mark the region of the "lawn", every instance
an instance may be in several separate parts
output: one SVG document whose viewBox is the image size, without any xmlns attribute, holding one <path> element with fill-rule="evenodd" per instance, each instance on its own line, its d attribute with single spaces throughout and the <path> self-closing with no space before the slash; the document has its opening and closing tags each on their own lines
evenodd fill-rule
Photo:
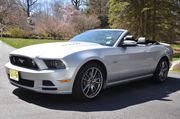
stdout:
<svg viewBox="0 0 180 119">
<path fill-rule="evenodd" d="M 46 43 L 55 42 L 59 42 L 68 41 L 66 40 L 57 40 L 43 39 L 30 39 L 16 38 L 0 38 L 0 41 L 2 41 L 10 45 L 15 48 L 21 48 L 22 47 L 31 45 L 35 44 Z"/>
<path fill-rule="evenodd" d="M 174 52 L 174 54 L 173 61 L 180 60 L 180 51 L 179 53 L 180 49 L 180 45 L 175 44 L 177 45 L 174 44 L 170 46 L 173 48 Z"/>
<path fill-rule="evenodd" d="M 173 57 L 173 61 L 175 61 L 180 60 L 180 58 L 176 57 Z"/>
<path fill-rule="evenodd" d="M 176 45 L 178 44 L 174 45 L 174 44 L 170 46 L 174 49 L 180 49 L 180 45 Z"/>
<path fill-rule="evenodd" d="M 174 44 L 170 46 L 174 49 L 174 54 L 173 61 L 175 61 L 180 60 L 180 52 L 179 54 L 180 49 L 180 45 L 175 44 L 177 45 Z M 180 68 L 176 69 L 174 71 L 180 72 Z M 177 52 L 177 50 L 178 50 L 178 51 Z"/>
</svg>

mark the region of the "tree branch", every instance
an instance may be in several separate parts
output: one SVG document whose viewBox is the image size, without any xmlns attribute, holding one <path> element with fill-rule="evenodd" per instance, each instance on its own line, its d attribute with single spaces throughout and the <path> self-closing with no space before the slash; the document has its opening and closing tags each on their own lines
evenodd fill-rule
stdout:
<svg viewBox="0 0 180 119">
<path fill-rule="evenodd" d="M 36 1 L 30 1 L 32 2 L 28 5 L 32 6 L 39 0 L 34 0 Z"/>
</svg>

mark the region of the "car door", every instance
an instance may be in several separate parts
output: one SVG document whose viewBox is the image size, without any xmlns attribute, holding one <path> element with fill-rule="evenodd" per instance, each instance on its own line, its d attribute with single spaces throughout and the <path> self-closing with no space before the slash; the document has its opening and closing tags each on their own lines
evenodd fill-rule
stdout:
<svg viewBox="0 0 180 119">
<path fill-rule="evenodd" d="M 127 80 L 125 79 L 136 77 L 145 75 L 150 73 L 149 66 L 152 61 L 152 59 L 149 54 L 148 51 L 149 47 L 144 47 L 136 45 L 132 46 L 122 46 L 116 47 L 113 49 L 112 50 L 112 55 L 110 55 L 108 59 L 109 63 L 108 62 L 110 70 L 109 76 L 110 74 L 110 80 L 107 82 L 112 82 L 122 80 Z"/>
</svg>

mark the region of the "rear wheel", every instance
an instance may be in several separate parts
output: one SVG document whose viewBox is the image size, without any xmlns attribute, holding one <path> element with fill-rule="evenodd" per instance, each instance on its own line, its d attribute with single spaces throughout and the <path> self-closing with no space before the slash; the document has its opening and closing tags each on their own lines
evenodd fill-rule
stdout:
<svg viewBox="0 0 180 119">
<path fill-rule="evenodd" d="M 169 65 L 168 61 L 164 58 L 162 58 L 159 62 L 155 71 L 154 76 L 155 81 L 161 83 L 165 81 L 166 81 L 169 69 Z"/>
<path fill-rule="evenodd" d="M 104 71 L 101 66 L 93 62 L 91 62 L 89 63 L 84 65 L 79 71 L 75 79 L 74 85 L 73 88 L 73 94 L 76 98 L 86 100 L 90 100 L 96 98 L 100 93 L 102 89 L 104 82 L 105 77 L 104 72 Z"/>
</svg>

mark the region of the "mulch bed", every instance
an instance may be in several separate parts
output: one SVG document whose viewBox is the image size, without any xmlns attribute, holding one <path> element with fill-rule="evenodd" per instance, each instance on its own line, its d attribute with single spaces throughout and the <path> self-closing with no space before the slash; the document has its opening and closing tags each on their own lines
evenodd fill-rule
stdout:
<svg viewBox="0 0 180 119">
<path fill-rule="evenodd" d="M 180 54 L 180 49 L 173 49 L 173 52 L 176 54 Z"/>
</svg>

